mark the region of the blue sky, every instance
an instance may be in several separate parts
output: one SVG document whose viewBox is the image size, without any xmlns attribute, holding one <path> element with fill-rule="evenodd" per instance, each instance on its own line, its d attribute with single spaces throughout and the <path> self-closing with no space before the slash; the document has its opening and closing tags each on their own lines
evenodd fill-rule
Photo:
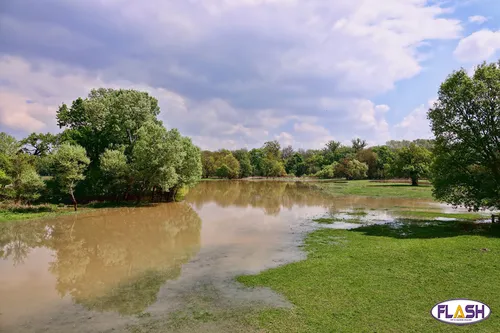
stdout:
<svg viewBox="0 0 500 333">
<path fill-rule="evenodd" d="M 500 2 L 496 0 L 383 0 L 302 1 L 298 0 L 100 0 L 70 1 L 54 0 L 38 1 L 19 0 L 0 3 L 0 129 L 20 137 L 33 132 L 57 131 L 55 115 L 58 105 L 86 95 L 94 87 L 130 88 L 146 90 L 159 99 L 162 112 L 160 116 L 168 128 L 175 127 L 204 149 L 255 147 L 269 140 L 277 139 L 284 145 L 291 144 L 298 148 L 319 148 L 327 141 L 333 139 L 346 143 L 358 136 L 375 145 L 393 139 L 431 138 L 425 111 L 436 97 L 439 85 L 452 70 L 463 67 L 469 70 L 482 61 L 496 61 L 500 54 Z"/>
</svg>

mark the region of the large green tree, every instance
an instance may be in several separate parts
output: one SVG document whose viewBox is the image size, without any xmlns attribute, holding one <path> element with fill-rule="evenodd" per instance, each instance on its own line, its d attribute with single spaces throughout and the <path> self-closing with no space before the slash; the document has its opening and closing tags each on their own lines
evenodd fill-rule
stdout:
<svg viewBox="0 0 500 333">
<path fill-rule="evenodd" d="M 433 167 L 433 176 L 434 194 L 436 198 L 455 205 L 462 205 L 473 210 L 478 210 L 483 208 L 500 209 L 500 62 L 488 64 L 484 63 L 477 67 L 474 74 L 470 76 L 464 68 L 453 73 L 440 85 L 438 99 L 429 111 L 428 115 L 435 138 L 434 150 L 436 157 Z"/>
<path fill-rule="evenodd" d="M 418 182 L 420 178 L 429 177 L 430 175 L 430 168 L 432 161 L 432 153 L 428 150 L 413 143 L 408 146 L 397 150 L 394 161 L 392 162 L 390 171 L 393 176 L 399 177 L 410 178 L 413 186 L 418 186 Z"/>
</svg>

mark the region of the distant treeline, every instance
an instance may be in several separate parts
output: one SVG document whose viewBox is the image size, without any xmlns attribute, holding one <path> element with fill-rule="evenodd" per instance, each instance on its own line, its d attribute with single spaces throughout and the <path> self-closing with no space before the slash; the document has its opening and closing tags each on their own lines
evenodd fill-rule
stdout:
<svg viewBox="0 0 500 333">
<path fill-rule="evenodd" d="M 428 177 L 432 159 L 433 140 L 418 139 L 413 141 L 389 141 L 384 145 L 367 147 L 366 141 L 358 138 L 353 140 L 351 145 L 347 146 L 335 141 L 330 141 L 321 149 L 296 150 L 291 146 L 281 148 L 279 141 L 268 141 L 262 147 L 249 150 L 243 149 L 231 151 L 223 149 L 215 152 L 207 151 L 202 151 L 203 178 L 216 177 L 233 179 L 253 176 L 270 177 L 276 177 L 293 176 L 298 177 L 307 176 L 323 178 L 370 179 L 384 179 L 394 177 L 410 178 L 413 185 L 418 185 L 419 178 Z"/>
<path fill-rule="evenodd" d="M 144 92 L 132 90 L 117 90 L 100 88 L 91 91 L 86 99 L 78 98 L 69 106 L 63 104 L 57 112 L 57 123 L 63 131 L 56 135 L 52 134 L 33 133 L 26 138 L 19 141 L 5 133 L 0 133 L 0 201 L 12 200 L 17 203 L 50 202 L 56 203 L 71 200 L 76 210 L 77 198 L 87 201 L 92 200 L 141 200 L 146 197 L 154 201 L 162 200 L 171 201 L 197 183 L 201 177 L 201 167 L 200 150 L 186 137 L 182 137 L 176 129 L 167 130 L 157 118 L 160 111 L 157 99 Z"/>
</svg>

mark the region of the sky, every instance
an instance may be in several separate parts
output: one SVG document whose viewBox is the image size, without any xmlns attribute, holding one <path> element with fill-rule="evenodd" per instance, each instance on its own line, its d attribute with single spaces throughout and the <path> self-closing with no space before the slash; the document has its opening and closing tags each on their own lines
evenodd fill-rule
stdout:
<svg viewBox="0 0 500 333">
<path fill-rule="evenodd" d="M 389 140 L 432 138 L 426 112 L 436 98 L 440 83 L 453 71 L 462 67 L 470 71 L 482 61 L 497 61 L 500 56 L 500 0 L 246 0 L 8 0 L 0 2 L 0 130 L 21 138 L 32 132 L 58 132 L 55 115 L 59 105 L 87 95 L 93 87 L 130 88 L 147 91 L 159 100 L 161 111 L 160 118 L 167 128 L 177 128 L 203 149 L 258 147 L 270 139 L 299 148 L 321 148 L 329 139 L 346 143 L 359 136 L 371 145 L 382 144 Z"/>
</svg>

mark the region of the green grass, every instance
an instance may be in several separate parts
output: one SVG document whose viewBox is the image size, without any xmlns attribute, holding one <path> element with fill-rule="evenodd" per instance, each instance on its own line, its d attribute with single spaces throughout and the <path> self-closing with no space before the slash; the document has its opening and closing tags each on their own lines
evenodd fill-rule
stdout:
<svg viewBox="0 0 500 333">
<path fill-rule="evenodd" d="M 74 213 L 73 208 L 63 207 L 59 207 L 55 205 L 44 204 L 40 205 L 27 206 L 7 204 L 2 204 L 0 207 L 0 222 L 34 219 L 55 217 L 61 215 Z"/>
<path fill-rule="evenodd" d="M 341 212 L 344 214 L 352 216 L 365 216 L 369 214 L 367 212 L 356 210 L 358 211 L 350 212 Z"/>
<path fill-rule="evenodd" d="M 389 183 L 373 182 L 366 180 L 356 180 L 358 181 L 338 182 L 322 182 L 317 184 L 317 187 L 321 190 L 327 193 L 337 195 L 351 195 L 377 197 L 395 197 L 404 198 L 427 199 L 432 199 L 432 186 L 424 184 L 417 186 L 412 186 L 408 184 L 396 183 Z"/>
<path fill-rule="evenodd" d="M 471 220 L 486 219 L 489 217 L 487 216 L 475 213 L 444 213 L 432 211 L 395 211 L 396 215 L 414 218 L 433 219 L 441 217 L 446 218 L 453 218 L 459 220 Z"/>
<path fill-rule="evenodd" d="M 291 309 L 274 309 L 264 310 L 254 317 L 254 323 L 269 332 L 493 332 L 500 332 L 500 284 L 497 279 L 500 268 L 500 225 L 449 222 L 416 221 L 416 222 L 391 225 L 372 225 L 350 230 L 321 229 L 312 233 L 307 237 L 305 246 L 308 256 L 306 260 L 269 270 L 254 276 L 242 276 L 237 279 L 248 286 L 261 286 L 270 287 L 290 300 L 295 306 Z M 490 318 L 480 323 L 462 327 L 442 323 L 432 318 L 429 312 L 436 303 L 453 298 L 466 298 L 480 301 L 489 305 L 492 310 Z"/>
</svg>

